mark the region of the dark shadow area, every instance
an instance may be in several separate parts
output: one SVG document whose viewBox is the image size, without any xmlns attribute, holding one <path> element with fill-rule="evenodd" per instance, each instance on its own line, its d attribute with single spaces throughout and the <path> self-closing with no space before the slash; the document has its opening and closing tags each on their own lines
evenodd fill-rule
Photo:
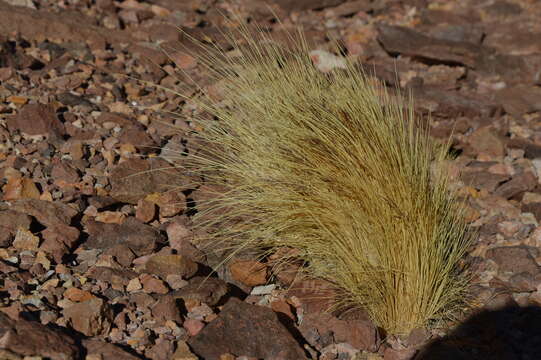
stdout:
<svg viewBox="0 0 541 360">
<path fill-rule="evenodd" d="M 478 312 L 470 317 L 445 337 L 434 340 L 419 351 L 413 360 L 512 360 L 541 359 L 541 307 L 535 306 L 522 307 L 512 306 L 499 310 Z"/>
</svg>

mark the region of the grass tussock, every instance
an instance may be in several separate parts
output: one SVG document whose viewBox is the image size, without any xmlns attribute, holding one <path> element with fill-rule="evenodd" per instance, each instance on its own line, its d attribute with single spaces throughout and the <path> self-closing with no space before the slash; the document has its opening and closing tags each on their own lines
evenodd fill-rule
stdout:
<svg viewBox="0 0 541 360">
<path fill-rule="evenodd" d="M 182 165 L 200 174 L 206 185 L 216 185 L 225 190 L 206 204 L 199 204 L 195 222 L 208 233 L 214 244 L 235 249 L 256 249 L 264 253 L 282 248 L 293 248 L 297 258 L 304 262 L 310 274 L 330 281 L 343 291 L 342 305 L 363 306 L 377 325 L 391 333 L 400 334 L 449 316 L 463 305 L 468 280 L 458 265 L 469 243 L 460 205 L 449 188 L 444 165 L 446 148 L 438 145 L 430 138 L 428 124 L 415 120 L 411 99 L 391 96 L 382 85 L 348 64 L 346 69 L 324 74 L 313 66 L 306 43 L 301 36 L 295 39 L 293 48 L 282 48 L 264 34 L 253 37 L 244 29 L 232 35 L 234 45 L 242 43 L 235 52 L 226 54 L 217 48 L 206 50 L 200 60 L 213 75 L 222 95 L 220 102 L 203 91 L 194 101 L 205 113 L 193 120 L 198 124 L 199 150 L 183 156 Z"/>
</svg>

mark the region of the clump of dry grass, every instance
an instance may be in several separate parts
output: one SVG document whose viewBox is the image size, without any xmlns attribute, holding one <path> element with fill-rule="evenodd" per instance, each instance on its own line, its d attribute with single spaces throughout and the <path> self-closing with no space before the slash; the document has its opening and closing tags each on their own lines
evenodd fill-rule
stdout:
<svg viewBox="0 0 541 360">
<path fill-rule="evenodd" d="M 449 316 L 463 305 L 468 281 L 459 264 L 469 243 L 460 205 L 449 188 L 443 163 L 446 157 L 446 148 L 438 145 L 430 138 L 428 124 L 415 120 L 411 99 L 391 96 L 382 85 L 348 64 L 347 69 L 325 74 L 313 67 L 305 41 L 299 36 L 293 49 L 281 47 L 264 34 L 254 37 L 243 27 L 233 44 L 243 43 L 232 57 L 216 48 L 207 51 L 200 60 L 219 82 L 223 100 L 217 101 L 203 92 L 194 102 L 208 115 L 193 120 L 198 124 L 201 144 L 198 151 L 183 157 L 182 165 L 202 175 L 205 184 L 218 185 L 226 190 L 206 204 L 199 204 L 195 222 L 205 229 L 216 245 L 235 249 L 257 249 L 264 253 L 284 247 L 297 249 L 298 258 L 304 261 L 310 274 L 329 280 L 344 292 L 343 304 L 364 307 L 376 324 L 390 333 L 399 334 Z"/>
</svg>

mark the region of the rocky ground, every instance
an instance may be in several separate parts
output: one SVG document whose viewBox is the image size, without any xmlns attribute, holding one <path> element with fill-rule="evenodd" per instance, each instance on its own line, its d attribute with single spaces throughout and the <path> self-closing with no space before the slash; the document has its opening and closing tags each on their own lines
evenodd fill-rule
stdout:
<svg viewBox="0 0 541 360">
<path fill-rule="evenodd" d="M 506 359 L 539 359 L 541 346 L 541 118 L 541 2 L 533 0 L 441 1 L 405 0 L 268 0 L 283 25 L 272 22 L 273 14 L 260 0 L 123 0 L 0 0 L 0 285 L 0 359 L 223 359 Z M 433 114 L 435 136 L 443 138 L 452 133 L 457 156 L 452 169 L 468 202 L 468 219 L 479 236 L 467 259 L 476 273 L 475 294 L 480 305 L 475 315 L 452 329 L 416 330 L 406 337 L 385 337 L 359 312 L 323 313 L 327 303 L 318 296 L 332 291 L 320 280 L 303 280 L 290 287 L 295 268 L 270 276 L 270 264 L 243 257 L 214 274 L 211 269 L 220 261 L 194 246 L 190 217 L 212 189 L 191 187 L 184 173 L 170 168 L 167 151 L 190 145 L 190 124 L 170 113 L 190 114 L 194 109 L 177 96 L 149 84 L 176 87 L 180 69 L 204 85 L 208 83 L 197 58 L 177 26 L 200 38 L 206 37 L 219 41 L 219 29 L 230 11 L 270 27 L 302 25 L 316 49 L 318 65 L 324 67 L 329 54 L 328 37 L 338 38 L 346 51 L 390 86 L 398 85 L 415 93 L 417 112 Z"/>
</svg>

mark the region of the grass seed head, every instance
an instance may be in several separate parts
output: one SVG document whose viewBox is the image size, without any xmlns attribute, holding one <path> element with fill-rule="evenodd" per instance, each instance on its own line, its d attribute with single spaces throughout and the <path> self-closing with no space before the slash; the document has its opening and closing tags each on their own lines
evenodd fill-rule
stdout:
<svg viewBox="0 0 541 360">
<path fill-rule="evenodd" d="M 207 115 L 191 120 L 197 123 L 199 147 L 182 160 L 182 165 L 200 174 L 206 185 L 219 186 L 223 191 L 207 202 L 199 204 L 195 223 L 207 232 L 212 244 L 235 251 L 244 249 L 257 250 L 262 254 L 282 248 L 294 248 L 295 259 L 304 261 L 308 273 L 332 282 L 343 292 L 342 305 L 364 307 L 376 324 L 390 333 L 406 333 L 413 329 L 450 316 L 464 304 L 468 278 L 458 265 L 469 243 L 460 205 L 450 190 L 443 165 L 447 148 L 435 144 L 429 135 L 429 125 L 415 120 L 411 98 L 390 95 L 384 86 L 348 63 L 345 69 L 323 74 L 313 66 L 303 35 L 292 37 L 295 46 L 287 48 L 280 46 L 264 33 L 255 36 L 244 27 L 237 32 L 228 35 L 237 49 L 234 57 L 217 48 L 206 50 L 200 60 L 213 76 L 223 96 L 221 102 L 204 91 L 194 101 Z"/>
</svg>

